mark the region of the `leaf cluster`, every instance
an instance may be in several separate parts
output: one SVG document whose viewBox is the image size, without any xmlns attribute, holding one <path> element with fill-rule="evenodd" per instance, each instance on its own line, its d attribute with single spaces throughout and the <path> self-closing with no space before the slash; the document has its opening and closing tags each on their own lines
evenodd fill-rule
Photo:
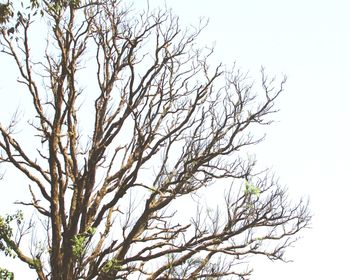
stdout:
<svg viewBox="0 0 350 280">
<path fill-rule="evenodd" d="M 102 269 L 103 272 L 106 273 L 113 271 L 116 271 L 121 269 L 123 267 L 121 266 L 119 261 L 114 259 L 109 259 L 111 260 L 108 260 Z"/>
<path fill-rule="evenodd" d="M 3 217 L 0 216 L 0 251 L 3 251 L 6 256 L 10 256 L 14 258 L 16 257 L 16 255 L 12 247 L 13 247 L 11 242 L 9 242 L 11 239 L 13 235 L 13 230 L 11 224 L 13 222 L 14 222 L 18 225 L 20 225 L 23 221 L 23 212 L 19 210 L 14 214 L 7 214 Z"/>
<path fill-rule="evenodd" d="M 0 280 L 14 280 L 14 273 L 9 271 L 6 269 L 0 268 Z"/>
<path fill-rule="evenodd" d="M 261 195 L 260 194 L 260 190 L 259 187 L 255 186 L 254 185 L 250 183 L 246 180 L 245 183 L 245 193 L 246 195 L 251 194 L 257 196 Z"/>
<path fill-rule="evenodd" d="M 75 258 L 80 258 L 85 255 L 84 254 L 87 248 L 87 245 L 91 237 L 95 234 L 96 230 L 97 229 L 92 227 L 88 229 L 86 233 L 80 234 L 75 235 L 72 240 L 73 244 L 72 249 L 73 254 Z"/>
<path fill-rule="evenodd" d="M 14 15 L 11 3 L 3 4 L 0 3 L 0 25 L 5 24 L 9 21 L 10 18 Z"/>
</svg>

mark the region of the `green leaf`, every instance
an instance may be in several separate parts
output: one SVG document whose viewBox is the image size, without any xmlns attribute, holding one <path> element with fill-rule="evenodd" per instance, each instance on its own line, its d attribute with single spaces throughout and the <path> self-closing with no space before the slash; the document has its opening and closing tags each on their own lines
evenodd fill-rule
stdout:
<svg viewBox="0 0 350 280">
<path fill-rule="evenodd" d="M 246 179 L 245 184 L 245 193 L 246 195 L 251 194 L 257 196 L 261 195 L 260 194 L 260 189 L 252 184 L 250 184 Z"/>
<path fill-rule="evenodd" d="M 0 268 L 0 280 L 14 280 L 14 273 L 9 271 L 6 269 Z"/>
</svg>

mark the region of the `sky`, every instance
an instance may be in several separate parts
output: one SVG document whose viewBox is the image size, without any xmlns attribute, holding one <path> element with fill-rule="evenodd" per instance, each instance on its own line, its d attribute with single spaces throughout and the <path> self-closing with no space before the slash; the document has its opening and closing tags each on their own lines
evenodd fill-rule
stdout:
<svg viewBox="0 0 350 280">
<path fill-rule="evenodd" d="M 260 67 L 264 66 L 267 72 L 278 77 L 284 73 L 288 78 L 285 92 L 277 103 L 281 111 L 274 117 L 276 122 L 268 128 L 266 140 L 257 149 L 257 159 L 261 166 L 270 167 L 280 179 L 281 184 L 288 187 L 291 198 L 303 197 L 310 199 L 310 209 L 313 215 L 311 229 L 302 232 L 302 238 L 286 253 L 293 263 L 270 262 L 261 258 L 252 262 L 254 270 L 251 280 L 338 279 L 345 279 L 348 274 L 348 260 L 350 223 L 348 217 L 350 188 L 347 176 L 350 163 L 350 141 L 348 107 L 350 103 L 349 69 L 350 65 L 350 2 L 338 0 L 220 0 L 213 1 L 201 0 L 186 1 L 182 0 L 174 1 L 168 0 L 167 4 L 184 22 L 193 23 L 201 16 L 209 18 L 209 25 L 202 35 L 202 42 L 209 44 L 215 41 L 217 59 L 229 65 L 234 62 L 257 78 Z M 158 4 L 165 1 L 149 1 Z"/>
<path fill-rule="evenodd" d="M 215 61 L 230 65 L 235 63 L 244 70 L 250 71 L 252 77 L 258 80 L 260 67 L 264 66 L 267 72 L 278 77 L 285 74 L 288 78 L 285 92 L 277 102 L 280 112 L 274 116 L 275 122 L 266 129 L 267 134 L 266 139 L 256 150 L 258 163 L 262 166 L 271 168 L 280 179 L 280 183 L 288 188 L 292 199 L 303 198 L 310 200 L 310 209 L 313 215 L 311 228 L 302 232 L 302 238 L 286 254 L 293 262 L 289 263 L 273 262 L 259 258 L 252 262 L 254 270 L 251 280 L 338 279 L 345 279 L 348 274 L 348 255 L 350 246 L 347 240 L 350 232 L 349 211 L 348 203 L 350 195 L 349 181 L 347 177 L 350 160 L 350 140 L 348 107 L 350 103 L 350 87 L 349 83 L 350 67 L 350 2 L 339 0 L 193 0 L 149 0 L 151 7 L 168 5 L 180 17 L 180 21 L 184 26 L 197 23 L 200 17 L 209 18 L 209 24 L 200 37 L 200 43 L 211 46 L 214 42 L 216 47 Z M 135 8 L 141 6 L 146 1 L 136 0 Z M 5 86 L 0 84 L 0 99 L 3 92 Z"/>
</svg>

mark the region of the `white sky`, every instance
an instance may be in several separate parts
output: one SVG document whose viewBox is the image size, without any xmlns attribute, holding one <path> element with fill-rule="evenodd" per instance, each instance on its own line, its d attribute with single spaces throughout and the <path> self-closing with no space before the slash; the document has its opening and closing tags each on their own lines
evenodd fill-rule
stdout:
<svg viewBox="0 0 350 280">
<path fill-rule="evenodd" d="M 251 70 L 252 76 L 257 74 L 262 64 L 270 74 L 286 74 L 288 78 L 285 94 L 280 98 L 278 105 L 281 110 L 274 118 L 278 121 L 268 128 L 266 140 L 257 151 L 257 158 L 263 166 L 271 166 L 280 178 L 280 182 L 288 187 L 292 197 L 309 197 L 314 218 L 311 229 L 303 232 L 304 237 L 286 254 L 295 262 L 286 264 L 260 259 L 254 262 L 254 272 L 252 280 L 337 279 L 345 279 L 348 274 L 348 253 L 350 249 L 348 238 L 350 232 L 348 202 L 350 194 L 349 182 L 347 176 L 350 163 L 350 140 L 348 108 L 350 101 L 349 69 L 350 65 L 350 2 L 345 0 L 171 0 L 167 0 L 167 6 L 173 8 L 184 24 L 196 24 L 200 16 L 208 17 L 211 21 L 201 37 L 201 43 L 209 45 L 216 41 L 216 59 L 230 65 L 235 61 L 245 70 Z M 149 0 L 152 6 L 163 5 L 164 1 Z M 4 99 L 4 86 L 0 84 L 0 99 Z M 4 108 L 0 102 L 0 116 L 3 116 Z M 0 202 L 5 203 L 8 199 L 2 196 Z M 138 5 L 142 0 L 136 0 Z"/>
<path fill-rule="evenodd" d="M 350 163 L 350 140 L 348 108 L 350 101 L 349 71 L 350 63 L 350 2 L 339 0 L 193 0 L 168 0 L 168 5 L 186 22 L 195 23 L 199 16 L 210 17 L 210 23 L 203 35 L 203 42 L 209 43 L 216 41 L 217 57 L 228 64 L 236 61 L 242 68 L 256 73 L 262 64 L 272 74 L 284 73 L 289 77 L 285 92 L 278 104 L 281 110 L 275 117 L 278 121 L 269 128 L 266 140 L 259 148 L 257 158 L 260 163 L 272 167 L 280 178 L 280 182 L 288 187 L 292 196 L 309 197 L 313 216 L 312 229 L 303 232 L 304 237 L 286 254 L 295 262 L 286 264 L 260 260 L 254 262 L 254 272 L 252 280 L 337 279 L 345 279 L 348 274 L 348 255 L 350 245 L 347 241 L 350 230 L 348 199 L 350 194 L 349 182 L 347 176 Z"/>
</svg>

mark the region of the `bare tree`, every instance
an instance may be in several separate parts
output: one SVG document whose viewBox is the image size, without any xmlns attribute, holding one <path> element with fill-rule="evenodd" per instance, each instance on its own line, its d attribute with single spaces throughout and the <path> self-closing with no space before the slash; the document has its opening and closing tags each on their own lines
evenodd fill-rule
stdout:
<svg viewBox="0 0 350 280">
<path fill-rule="evenodd" d="M 270 114 L 276 111 L 273 104 L 283 90 L 285 79 L 278 83 L 263 73 L 260 94 L 243 72 L 234 69 L 228 71 L 224 66 L 210 67 L 208 62 L 213 49 L 196 47 L 196 40 L 206 23 L 200 23 L 198 28 L 181 30 L 177 17 L 168 11 L 156 10 L 136 14 L 122 2 L 110 0 L 90 1 L 76 0 L 32 1 L 21 6 L 1 5 L 1 39 L 2 54 L 10 57 L 18 69 L 20 90 L 31 96 L 32 116 L 28 130 L 33 139 L 24 139 L 14 133 L 15 120 L 9 124 L 0 123 L 0 164 L 6 168 L 14 168 L 28 179 L 30 200 L 16 202 L 21 205 L 33 207 L 37 211 L 38 222 L 35 217 L 28 223 L 23 223 L 21 213 L 0 218 L 0 249 L 26 263 L 35 270 L 40 280 L 111 279 L 223 279 L 236 276 L 241 279 L 247 279 L 251 272 L 244 263 L 250 255 L 263 255 L 273 260 L 283 260 L 284 250 L 296 240 L 299 231 L 309 225 L 310 217 L 306 204 L 301 201 L 295 204 L 290 203 L 285 192 L 268 172 L 255 173 L 254 160 L 246 156 L 249 146 L 257 144 L 263 139 L 254 135 L 254 128 L 271 123 Z M 203 198 L 210 187 L 225 197 L 217 208 L 206 208 Z M 47 31 L 45 49 L 41 52 L 33 36 L 38 29 Z M 196 209 L 194 213 L 179 215 L 181 208 Z M 16 220 L 18 229 L 16 235 L 12 225 Z M 45 229 L 44 234 L 35 233 L 41 227 Z M 30 141 L 31 148 L 24 145 Z M 26 241 L 36 239 L 30 244 Z"/>
</svg>

